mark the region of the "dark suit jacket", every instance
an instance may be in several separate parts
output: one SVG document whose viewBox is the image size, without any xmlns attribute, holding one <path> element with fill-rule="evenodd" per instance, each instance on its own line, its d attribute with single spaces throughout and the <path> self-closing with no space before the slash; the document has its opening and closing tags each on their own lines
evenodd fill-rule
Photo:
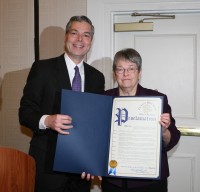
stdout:
<svg viewBox="0 0 200 192">
<path fill-rule="evenodd" d="M 171 118 L 171 123 L 168 129 L 170 129 L 169 130 L 171 134 L 171 139 L 170 143 L 166 146 L 162 145 L 163 146 L 162 150 L 161 165 L 161 179 L 166 179 L 169 175 L 169 171 L 167 155 L 167 151 L 168 151 L 174 147 L 178 142 L 180 138 L 180 132 L 176 127 L 174 118 L 172 116 L 171 108 L 168 103 L 168 100 L 166 95 L 154 90 L 149 89 L 145 88 L 138 84 L 137 90 L 136 92 L 136 96 L 163 96 L 164 98 L 163 113 L 169 113 Z M 112 179 L 108 178 L 108 179 L 105 178 L 107 181 L 119 186 L 122 186 L 124 180 L 125 181 L 126 180 L 127 182 L 128 187 L 132 188 L 137 187 L 139 187 L 152 184 L 155 181 L 149 180 L 143 180 L 139 179 L 139 180 L 132 179 Z M 113 89 L 108 90 L 104 93 L 107 95 L 115 96 L 119 96 L 119 91 L 118 87 Z"/>
<path fill-rule="evenodd" d="M 56 132 L 49 130 L 39 130 L 39 121 L 41 117 L 45 114 L 49 115 L 54 114 L 60 114 L 61 89 L 72 89 L 70 81 L 68 72 L 64 58 L 64 54 L 58 57 L 45 60 L 38 61 L 33 63 L 32 67 L 28 76 L 26 86 L 25 84 L 23 95 L 21 99 L 19 111 L 19 120 L 21 124 L 31 129 L 35 133 L 31 141 L 31 146 L 34 146 L 43 150 L 53 157 L 51 152 L 54 150 L 57 134 Z M 85 63 L 84 62 L 85 80 L 85 92 L 97 93 L 101 94 L 104 90 L 105 79 L 103 74 L 93 67 Z"/>
</svg>

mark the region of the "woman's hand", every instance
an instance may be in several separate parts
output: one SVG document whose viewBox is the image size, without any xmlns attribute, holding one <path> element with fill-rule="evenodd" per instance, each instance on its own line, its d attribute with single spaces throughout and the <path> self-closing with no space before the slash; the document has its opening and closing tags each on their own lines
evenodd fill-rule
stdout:
<svg viewBox="0 0 200 192">
<path fill-rule="evenodd" d="M 169 130 L 168 129 L 171 123 L 170 114 L 168 113 L 163 113 L 162 115 L 161 113 L 160 123 L 162 127 L 162 134 L 163 140 L 166 146 L 167 145 L 168 145 L 170 141 L 171 137 L 171 134 Z"/>
<path fill-rule="evenodd" d="M 168 129 L 168 127 L 169 127 L 171 123 L 170 114 L 168 113 L 164 113 L 162 114 L 161 115 L 160 122 L 162 126 L 164 129 Z"/>
</svg>

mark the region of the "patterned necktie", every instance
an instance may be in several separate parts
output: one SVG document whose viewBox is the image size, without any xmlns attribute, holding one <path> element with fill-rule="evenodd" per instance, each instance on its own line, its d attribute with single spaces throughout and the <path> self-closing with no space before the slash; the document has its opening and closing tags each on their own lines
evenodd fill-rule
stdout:
<svg viewBox="0 0 200 192">
<path fill-rule="evenodd" d="M 80 75 L 78 66 L 77 66 L 73 69 L 75 69 L 75 75 L 72 82 L 72 90 L 75 91 L 81 91 L 81 76 Z"/>
</svg>

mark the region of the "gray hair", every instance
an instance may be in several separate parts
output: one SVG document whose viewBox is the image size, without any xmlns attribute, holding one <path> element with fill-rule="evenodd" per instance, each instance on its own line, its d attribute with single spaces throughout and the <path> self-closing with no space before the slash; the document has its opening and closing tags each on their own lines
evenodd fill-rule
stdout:
<svg viewBox="0 0 200 192">
<path fill-rule="evenodd" d="M 68 23 L 67 22 L 65 33 L 68 33 L 70 28 L 72 24 L 72 23 L 77 21 L 78 22 L 87 22 L 91 27 L 91 35 L 93 39 L 94 31 L 94 27 L 90 19 L 87 17 L 83 15 L 81 16 L 75 16 L 71 17 Z"/>
<path fill-rule="evenodd" d="M 142 59 L 140 55 L 136 50 L 131 48 L 126 48 L 128 49 L 123 49 L 117 52 L 114 57 L 113 66 L 113 71 L 117 70 L 116 69 L 117 62 L 122 59 L 122 60 L 126 60 L 136 64 L 139 72 L 141 71 L 142 65 Z"/>
</svg>

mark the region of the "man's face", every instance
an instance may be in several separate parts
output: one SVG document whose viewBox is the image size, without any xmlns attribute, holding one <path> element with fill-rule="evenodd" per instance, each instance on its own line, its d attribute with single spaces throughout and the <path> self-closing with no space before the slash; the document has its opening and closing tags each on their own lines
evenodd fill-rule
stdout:
<svg viewBox="0 0 200 192">
<path fill-rule="evenodd" d="M 89 50 L 91 46 L 92 42 L 92 38 L 91 25 L 86 22 L 80 22 L 77 21 L 73 22 L 68 32 L 66 33 L 65 38 L 65 48 L 68 55 L 75 63 L 80 63 Z"/>
</svg>

